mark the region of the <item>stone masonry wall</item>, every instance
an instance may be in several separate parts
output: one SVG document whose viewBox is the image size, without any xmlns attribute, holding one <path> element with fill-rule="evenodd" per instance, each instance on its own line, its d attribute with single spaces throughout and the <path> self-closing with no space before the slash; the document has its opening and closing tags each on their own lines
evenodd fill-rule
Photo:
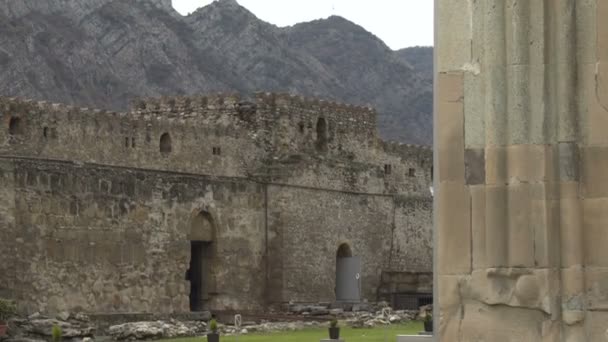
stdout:
<svg viewBox="0 0 608 342">
<path fill-rule="evenodd" d="M 274 186 L 269 188 L 269 229 L 277 234 L 270 238 L 275 239 L 280 238 L 279 253 L 283 258 L 275 258 L 270 254 L 270 260 L 280 261 L 280 265 L 271 264 L 275 267 L 279 267 L 282 272 L 282 282 L 281 301 L 307 302 L 335 300 L 336 253 L 341 243 L 348 243 L 354 256 L 361 256 L 361 280 L 362 296 L 370 300 L 375 300 L 380 278 L 380 270 L 388 264 L 392 235 L 393 203 L 389 196 L 364 196 L 340 192 L 332 192 Z M 305 205 L 292 206 L 295 201 Z"/>
<path fill-rule="evenodd" d="M 189 282 L 184 279 L 190 258 L 190 219 L 203 210 L 210 213 L 217 227 L 212 286 L 215 293 L 213 307 L 217 309 L 227 308 L 258 309 L 264 305 L 261 301 L 264 283 L 263 273 L 250 271 L 263 268 L 264 240 L 247 238 L 251 236 L 263 236 L 263 188 L 255 183 L 195 176 L 173 175 L 147 171 L 139 171 L 32 160 L 2 160 L 3 180 L 14 184 L 14 193 L 3 193 L 3 200 L 14 204 L 14 222 L 2 226 L 2 260 L 14 260 L 0 287 L 16 295 L 16 300 L 30 311 L 55 311 L 81 309 L 94 312 L 181 312 L 189 310 Z"/>
<path fill-rule="evenodd" d="M 275 288 L 275 296 L 269 299 L 278 302 L 294 302 L 335 301 L 336 256 L 339 245 L 346 244 L 351 248 L 353 255 L 361 258 L 361 299 L 376 301 L 379 295 L 378 290 L 382 281 L 382 271 L 415 272 L 428 272 L 428 265 L 432 263 L 432 249 L 430 245 L 430 201 L 411 200 L 412 206 L 420 206 L 421 212 L 412 212 L 410 207 L 390 196 L 331 191 L 319 191 L 314 189 L 277 186 L 270 186 L 268 190 L 269 223 L 270 265 L 271 279 L 281 279 L 281 288 Z M 295 202 L 304 204 L 295 207 Z M 405 222 L 398 220 L 408 217 Z M 430 281 L 425 286 L 430 288 Z"/>
<path fill-rule="evenodd" d="M 280 94 L 261 93 L 250 99 L 229 95 L 135 100 L 129 113 L 117 113 L 0 97 L 0 182 L 3 191 L 0 201 L 0 258 L 7 261 L 0 264 L 0 295 L 17 298 L 23 311 L 83 310 L 90 312 L 188 312 L 189 281 L 185 280 L 190 258 L 191 225 L 195 216 L 204 211 L 212 218 L 214 229 L 212 269 L 209 279 L 210 309 L 262 310 L 267 304 L 294 301 L 334 300 L 336 247 L 340 241 L 350 243 L 354 253 L 363 259 L 362 292 L 365 299 L 376 300 L 382 270 L 394 272 L 429 272 L 431 268 L 429 186 L 431 181 L 432 155 L 430 148 L 383 142 L 377 138 L 374 110 Z"/>
</svg>

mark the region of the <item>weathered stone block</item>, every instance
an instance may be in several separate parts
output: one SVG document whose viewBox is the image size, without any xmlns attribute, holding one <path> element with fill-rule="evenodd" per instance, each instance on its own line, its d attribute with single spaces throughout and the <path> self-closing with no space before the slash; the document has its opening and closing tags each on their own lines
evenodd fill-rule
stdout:
<svg viewBox="0 0 608 342">
<path fill-rule="evenodd" d="M 508 254 L 509 250 L 507 241 L 509 241 L 508 229 L 507 190 L 507 186 L 486 186 L 486 192 L 485 196 L 486 200 L 486 214 L 485 218 L 486 240 L 485 244 L 486 250 L 486 263 L 488 267 L 502 267 L 508 265 Z"/>
<path fill-rule="evenodd" d="M 530 189 L 526 183 L 521 185 L 511 185 L 507 187 L 507 210 L 508 252 L 508 265 L 512 267 L 530 267 L 534 266 L 534 231 L 531 225 L 531 209 Z"/>
<path fill-rule="evenodd" d="M 580 199 L 578 193 L 578 182 L 560 183 L 560 193 L 562 198 L 559 203 L 559 220 L 561 241 L 561 263 L 563 267 L 567 267 L 577 265 L 581 265 L 584 263 L 583 224 L 583 213 Z"/>
<path fill-rule="evenodd" d="M 565 317 L 569 317 L 565 324 L 574 324 L 583 320 L 584 318 L 584 312 L 586 304 L 584 298 L 585 290 L 584 286 L 585 276 L 582 266 L 575 266 L 567 268 L 561 268 L 561 281 L 562 287 L 561 291 L 562 309 Z"/>
<path fill-rule="evenodd" d="M 506 147 L 506 152 L 507 178 L 509 182 L 517 181 L 524 182 L 547 181 L 552 181 L 555 177 L 553 169 L 553 155 L 551 147 L 544 145 L 514 145 Z"/>
<path fill-rule="evenodd" d="M 484 149 L 465 149 L 465 174 L 466 184 L 471 185 L 477 185 L 485 183 L 485 160 Z"/>
<path fill-rule="evenodd" d="M 471 197 L 471 223 L 472 245 L 472 265 L 473 269 L 484 268 L 486 267 L 486 209 L 485 186 L 479 185 L 481 186 L 469 186 Z"/>
<path fill-rule="evenodd" d="M 586 327 L 586 341 L 601 341 L 606 338 L 606 326 L 608 326 L 608 312 L 591 310 L 587 314 Z"/>
<path fill-rule="evenodd" d="M 507 159 L 507 153 L 506 148 L 500 147 L 488 146 L 485 150 L 485 183 L 489 185 L 494 185 L 505 184 L 508 178 Z"/>
<path fill-rule="evenodd" d="M 440 213 L 437 224 L 438 240 L 437 238 L 438 267 L 439 273 L 443 275 L 454 274 L 467 274 L 471 272 L 471 245 L 470 212 L 470 196 L 468 191 L 462 183 L 440 183 L 437 191 L 438 209 Z"/>
<path fill-rule="evenodd" d="M 536 310 L 498 306 L 489 306 L 474 303 L 476 304 L 467 304 L 463 310 L 467 313 L 462 322 L 459 331 L 460 339 L 455 341 L 503 341 L 507 342 L 526 341 L 544 341 L 542 330 L 539 328 L 546 319 L 542 313 Z"/>
<path fill-rule="evenodd" d="M 454 181 L 464 181 L 465 176 L 464 157 L 464 115 L 462 98 L 464 94 L 463 85 L 463 77 L 462 73 L 443 73 L 439 75 L 438 84 L 437 104 L 438 108 L 437 123 L 437 130 L 436 153 L 440 156 L 446 156 L 439 159 L 438 180 L 443 181 L 447 180 Z"/>
<path fill-rule="evenodd" d="M 582 148 L 582 156 L 583 196 L 586 198 L 608 197 L 608 147 L 592 146 Z"/>
<path fill-rule="evenodd" d="M 534 255 L 535 265 L 542 267 L 555 267 L 559 266 L 559 256 L 560 240 L 559 236 L 560 224 L 559 218 L 560 213 L 559 208 L 559 201 L 551 199 L 545 199 L 541 192 L 541 197 L 532 197 L 530 204 L 531 219 L 530 221 L 532 238 L 534 243 Z"/>
<path fill-rule="evenodd" d="M 577 145 L 573 143 L 560 143 L 558 148 L 559 158 L 559 180 L 563 182 L 566 181 L 579 181 L 579 170 L 580 166 L 579 161 L 579 149 Z"/>
<path fill-rule="evenodd" d="M 462 11 L 463 8 L 469 8 L 469 3 L 464 0 L 456 0 L 447 3 L 437 9 L 436 16 L 437 21 L 445 24 L 441 26 L 438 26 L 436 35 L 437 39 L 436 44 L 438 48 L 437 55 L 439 59 L 437 65 L 441 67 L 436 69 L 441 72 L 446 71 L 458 70 L 471 61 L 471 50 L 461 48 L 470 44 L 471 30 L 471 11 Z M 459 16 L 455 16 L 456 11 L 463 14 Z"/>
<path fill-rule="evenodd" d="M 584 273 L 585 277 L 586 299 L 586 306 L 588 310 L 608 310 L 608 268 L 604 267 L 596 267 L 592 266 L 586 268 Z"/>
<path fill-rule="evenodd" d="M 457 308 L 462 304 L 462 296 L 460 292 L 461 287 L 461 283 L 467 278 L 460 275 L 439 275 L 437 278 L 438 282 L 436 286 L 439 300 L 439 306 L 441 310 L 448 310 L 452 309 Z"/>
<path fill-rule="evenodd" d="M 466 72 L 464 75 L 464 96 L 467 100 L 464 106 L 464 122 L 465 146 L 467 149 L 474 148 L 472 149 L 484 148 L 485 136 L 485 116 L 484 105 L 485 97 L 484 78 L 473 72 Z M 478 65 L 471 65 L 472 68 L 479 67 Z"/>
<path fill-rule="evenodd" d="M 583 200 L 583 222 L 584 232 L 585 264 L 589 266 L 608 266 L 608 248 L 604 247 L 608 245 L 608 198 L 589 198 Z"/>
</svg>

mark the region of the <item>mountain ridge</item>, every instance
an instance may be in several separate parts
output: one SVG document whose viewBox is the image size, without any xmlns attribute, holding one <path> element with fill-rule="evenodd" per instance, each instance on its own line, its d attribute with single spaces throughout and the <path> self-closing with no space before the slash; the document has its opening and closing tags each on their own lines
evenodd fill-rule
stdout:
<svg viewBox="0 0 608 342">
<path fill-rule="evenodd" d="M 258 91 L 287 92 L 358 105 L 370 105 L 377 109 L 379 132 L 384 139 L 427 145 L 431 143 L 432 75 L 424 61 L 411 60 L 428 58 L 428 53 L 416 54 L 393 51 L 376 36 L 344 18 L 335 16 L 281 28 L 261 20 L 234 0 L 218 0 L 185 16 L 174 10 L 170 0 L 137 1 L 103 0 L 64 0 L 54 1 L 24 0 L 9 0 L 0 4 L 0 28 L 5 34 L 0 36 L 0 95 L 19 96 L 89 107 L 124 110 L 132 98 L 168 95 L 190 95 L 215 92 L 237 92 L 248 94 Z"/>
</svg>

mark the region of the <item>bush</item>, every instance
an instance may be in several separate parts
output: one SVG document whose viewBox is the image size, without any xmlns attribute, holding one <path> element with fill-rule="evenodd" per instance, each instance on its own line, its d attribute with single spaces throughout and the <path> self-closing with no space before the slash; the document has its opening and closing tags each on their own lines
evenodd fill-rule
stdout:
<svg viewBox="0 0 608 342">
<path fill-rule="evenodd" d="M 217 333 L 218 326 L 217 325 L 217 321 L 215 319 L 211 319 L 211 320 L 209 324 L 209 330 L 213 332 L 213 333 Z"/>
<path fill-rule="evenodd" d="M 330 327 L 332 328 L 336 328 L 338 326 L 338 322 L 337 319 L 333 318 L 330 322 Z"/>
<path fill-rule="evenodd" d="M 427 311 L 425 314 L 424 320 L 425 322 L 429 322 L 432 321 L 432 313 Z"/>
<path fill-rule="evenodd" d="M 0 298 L 0 322 L 4 323 L 7 322 L 10 318 L 14 316 L 16 312 L 16 307 L 14 303 L 8 300 Z"/>
<path fill-rule="evenodd" d="M 52 330 L 52 341 L 55 342 L 60 342 L 62 339 L 62 332 L 61 327 L 57 325 L 53 325 Z"/>
</svg>

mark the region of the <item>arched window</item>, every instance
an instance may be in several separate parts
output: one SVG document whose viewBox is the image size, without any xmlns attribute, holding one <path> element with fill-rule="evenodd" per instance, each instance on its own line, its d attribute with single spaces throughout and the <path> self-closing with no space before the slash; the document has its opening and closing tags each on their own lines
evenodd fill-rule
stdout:
<svg viewBox="0 0 608 342">
<path fill-rule="evenodd" d="M 318 119 L 316 126 L 316 134 L 317 132 L 316 140 L 316 144 L 317 150 L 322 151 L 326 151 L 327 149 L 328 132 L 327 131 L 327 124 L 325 119 L 321 117 L 321 118 Z"/>
<path fill-rule="evenodd" d="M 160 144 L 159 148 L 161 153 L 163 154 L 167 154 L 171 152 L 172 151 L 171 138 L 169 134 L 170 133 L 163 133 L 160 138 Z"/>
<path fill-rule="evenodd" d="M 23 133 L 23 127 L 22 121 L 20 118 L 16 117 L 11 117 L 9 124 L 9 134 L 12 135 L 19 135 Z"/>
</svg>

